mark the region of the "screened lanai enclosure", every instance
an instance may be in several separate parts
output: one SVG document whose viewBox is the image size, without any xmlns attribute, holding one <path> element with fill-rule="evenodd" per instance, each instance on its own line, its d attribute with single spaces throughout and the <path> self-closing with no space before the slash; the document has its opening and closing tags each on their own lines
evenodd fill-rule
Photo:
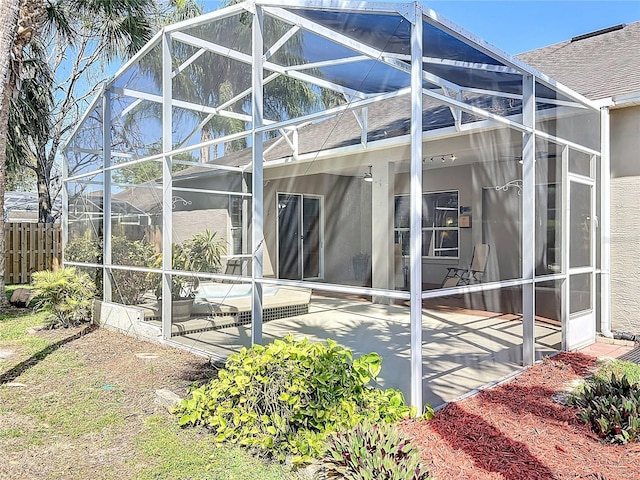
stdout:
<svg viewBox="0 0 640 480">
<path fill-rule="evenodd" d="M 600 304 L 596 301 L 601 253 L 597 220 L 603 197 L 598 186 L 602 162 L 600 111 L 590 101 L 467 32 L 418 3 L 255 1 L 232 5 L 164 29 L 114 76 L 92 103 L 65 147 L 64 262 L 88 272 L 101 289 L 101 318 L 137 335 L 150 336 L 221 359 L 243 347 L 288 335 L 321 340 L 331 338 L 359 353 L 378 351 L 384 358 L 380 384 L 401 389 L 413 405 L 440 404 L 562 349 L 575 349 L 594 340 Z"/>
</svg>

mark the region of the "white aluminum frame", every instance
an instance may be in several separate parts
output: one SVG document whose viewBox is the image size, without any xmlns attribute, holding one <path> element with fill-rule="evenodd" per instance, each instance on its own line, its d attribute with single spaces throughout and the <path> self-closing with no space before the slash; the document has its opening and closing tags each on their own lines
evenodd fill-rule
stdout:
<svg viewBox="0 0 640 480">
<path fill-rule="evenodd" d="M 64 239 L 68 230 L 68 183 L 102 173 L 105 196 L 104 226 L 105 237 L 105 289 L 108 269 L 121 267 L 112 265 L 109 258 L 111 170 L 151 160 L 163 161 L 163 252 L 171 252 L 173 182 L 171 168 L 173 155 L 240 138 L 251 137 L 251 163 L 240 166 L 213 165 L 210 169 L 252 174 L 251 194 L 245 184 L 243 192 L 227 192 L 202 189 L 187 189 L 206 193 L 238 195 L 252 200 L 251 247 L 243 236 L 244 255 L 252 258 L 252 272 L 237 279 L 252 284 L 252 343 L 262 343 L 263 285 L 278 285 L 311 288 L 322 291 L 362 294 L 410 301 L 411 404 L 422 410 L 422 300 L 447 295 L 489 291 L 519 285 L 523 291 L 523 362 L 528 365 L 535 361 L 535 284 L 542 281 L 563 280 L 563 340 L 567 329 L 569 276 L 567 231 L 563 236 L 561 274 L 535 277 L 535 137 L 564 146 L 562 184 L 563 206 L 567 207 L 569 179 L 566 154 L 568 147 L 600 158 L 600 151 L 537 130 L 535 121 L 558 112 L 564 107 L 600 111 L 596 104 L 501 51 L 418 3 L 380 3 L 328 0 L 253 0 L 234 5 L 164 28 L 135 56 L 124 65 L 93 101 L 63 147 L 64 152 L 83 151 L 83 147 L 72 143 L 93 111 L 103 101 L 103 150 L 94 152 L 103 156 L 102 168 L 68 177 L 68 163 L 64 163 L 63 214 Z M 308 162 L 410 144 L 410 292 L 263 278 L 264 229 L 264 168 L 278 167 L 291 162 Z M 422 151 L 424 141 L 505 127 L 522 133 L 523 180 L 522 275 L 520 279 L 422 292 L 422 206 L 423 184 Z M 219 106 L 209 106 L 172 99 L 172 81 L 206 52 L 213 52 L 253 66 L 251 86 Z M 411 24 L 411 55 L 391 54 L 364 44 L 356 37 L 332 30 L 298 14 L 296 8 L 323 9 L 398 15 Z M 120 93 L 140 101 L 148 100 L 162 104 L 162 153 L 141 158 L 125 152 L 111 152 L 107 125 L 111 125 L 110 95 Z M 263 118 L 264 86 L 282 74 L 319 87 L 329 88 L 345 96 L 347 103 L 330 109 L 276 122 Z M 371 95 L 318 77 L 301 70 L 372 60 L 379 62 L 407 75 L 411 87 Z M 351 111 L 362 130 L 360 144 L 300 155 L 298 132 L 304 125 Z M 273 54 L 298 32 L 305 29 L 354 52 L 342 58 L 293 66 L 275 64 Z M 407 136 L 369 142 L 367 105 L 403 95 L 411 95 L 411 131 Z M 484 71 L 522 75 L 523 95 L 461 86 L 425 71 L 422 66 L 430 64 Z M 190 35 L 182 30 L 242 14 L 252 15 L 252 50 L 250 55 Z M 430 24 L 502 63 L 495 65 L 426 57 L 422 43 L 424 24 Z M 159 44 L 162 49 L 162 95 L 157 95 L 115 86 L 118 78 Z M 247 126 L 246 131 L 188 146 L 195 132 L 216 115 L 242 120 Z M 464 92 L 523 100 L 522 116 L 505 117 L 462 101 Z M 209 114 L 175 149 L 172 143 L 172 111 L 174 106 Z M 423 131 L 422 119 L 425 96 L 449 108 L 454 120 L 453 126 L 434 131 Z M 161 270 L 152 270 L 162 274 L 163 308 L 163 338 L 170 342 L 171 324 L 170 285 L 173 272 L 171 255 L 165 253 Z M 279 129 L 292 152 L 291 157 L 264 162 L 263 133 Z M 264 14 L 275 17 L 292 25 L 265 53 L 262 28 Z M 601 220 L 603 293 L 609 295 L 608 218 Z M 185 42 L 200 49 L 175 69 L 172 65 L 171 41 Z M 603 141 L 601 164 L 603 216 L 608 202 L 608 145 Z M 566 99 L 535 99 L 535 82 L 553 89 Z M 227 110 L 234 102 L 251 96 L 251 115 Z M 461 122 L 462 111 L 484 119 L 467 125 Z M 550 111 L 537 112 L 536 101 L 556 106 Z M 112 155 L 130 159 L 126 164 L 111 165 Z M 602 307 L 603 315 L 610 315 L 606 299 Z M 210 279 L 226 278 L 222 275 L 201 274 Z M 595 228 L 592 240 L 592 251 L 595 256 Z M 243 208 L 243 218 L 249 218 L 246 204 Z M 433 85 L 433 89 L 423 87 L 423 81 Z M 263 69 L 269 72 L 265 79 Z"/>
</svg>

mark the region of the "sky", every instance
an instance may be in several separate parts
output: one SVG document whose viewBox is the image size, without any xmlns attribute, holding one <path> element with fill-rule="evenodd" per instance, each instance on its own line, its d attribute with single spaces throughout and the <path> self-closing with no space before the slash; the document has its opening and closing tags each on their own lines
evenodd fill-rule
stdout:
<svg viewBox="0 0 640 480">
<path fill-rule="evenodd" d="M 495 1 L 479 0 L 421 0 L 423 4 L 479 37 L 508 53 L 513 55 L 567 40 L 572 37 L 623 23 L 629 23 L 640 21 L 640 0 L 605 1 L 593 0 L 573 0 L 567 1 L 545 0 L 530 1 L 526 0 L 499 0 Z M 206 12 L 219 8 L 220 2 L 215 0 L 203 0 Z"/>
<path fill-rule="evenodd" d="M 590 1 L 582 0 L 564 1 L 542 0 L 535 1 L 505 0 L 499 1 L 473 0 L 422 1 L 422 3 L 476 35 L 504 51 L 513 55 L 567 40 L 573 37 L 623 23 L 625 24 L 640 21 L 640 0 L 610 1 Z"/>
</svg>

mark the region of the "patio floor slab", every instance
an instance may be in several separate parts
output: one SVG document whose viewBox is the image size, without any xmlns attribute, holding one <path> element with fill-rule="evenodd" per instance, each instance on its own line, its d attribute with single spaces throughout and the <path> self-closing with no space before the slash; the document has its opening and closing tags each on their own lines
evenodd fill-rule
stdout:
<svg viewBox="0 0 640 480">
<path fill-rule="evenodd" d="M 489 383 L 495 382 L 517 371 L 522 366 L 522 325 L 517 316 L 474 311 L 425 309 L 423 315 L 422 347 L 423 365 L 423 400 L 435 407 Z M 265 343 L 292 333 L 295 338 L 308 338 L 313 341 L 323 341 L 330 338 L 351 349 L 355 355 L 377 351 L 383 358 L 383 365 L 378 380 L 382 387 L 402 389 L 408 401 L 410 388 L 410 333 L 409 310 L 405 306 L 375 304 L 359 299 L 342 299 L 314 296 L 309 307 L 309 313 L 285 319 L 274 320 L 263 325 L 263 339 Z M 251 326 L 245 325 L 173 337 L 172 341 L 224 357 L 251 343 Z M 560 347 L 561 334 L 558 326 L 536 323 L 536 358 L 556 353 Z"/>
</svg>

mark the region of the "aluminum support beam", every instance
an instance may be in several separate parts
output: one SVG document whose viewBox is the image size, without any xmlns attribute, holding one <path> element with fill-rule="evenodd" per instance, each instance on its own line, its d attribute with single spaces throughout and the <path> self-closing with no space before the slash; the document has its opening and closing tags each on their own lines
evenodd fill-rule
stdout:
<svg viewBox="0 0 640 480">
<path fill-rule="evenodd" d="M 203 48 L 199 50 L 180 65 L 172 72 L 172 76 L 174 77 L 178 75 L 205 53 L 206 53 L 206 49 Z"/>
<path fill-rule="evenodd" d="M 569 147 L 563 145 L 561 159 L 561 181 L 562 189 L 561 210 L 562 214 L 561 221 L 561 272 L 566 276 L 561 288 L 561 329 L 562 333 L 561 348 L 565 352 L 568 348 L 568 344 L 570 325 L 570 290 L 569 261 L 570 235 L 569 214 L 570 210 L 569 199 L 569 190 L 570 186 L 569 179 Z"/>
<path fill-rule="evenodd" d="M 263 126 L 263 13 L 261 7 L 256 7 L 252 24 L 252 54 L 253 58 L 252 79 L 252 179 L 252 191 L 253 195 L 252 208 L 252 295 L 251 340 L 252 344 L 262 344 L 263 305 L 263 285 L 256 280 L 261 280 L 263 276 L 263 256 L 264 240 L 263 229 L 264 225 L 263 210 L 263 135 L 258 129 Z"/>
<path fill-rule="evenodd" d="M 207 113 L 249 122 L 251 118 L 250 116 L 222 109 L 219 107 L 216 108 L 180 100 L 171 99 L 173 106 L 201 113 Z M 128 88 L 114 88 L 113 89 L 115 93 L 125 96 L 149 101 L 161 104 L 163 103 L 163 96 L 157 95 Z"/>
<path fill-rule="evenodd" d="M 421 20 L 421 8 L 416 3 L 416 15 L 417 21 L 412 25 L 411 44 L 412 61 L 411 70 L 411 152 L 410 185 L 411 206 L 410 211 L 410 338 L 411 405 L 416 407 L 419 415 L 423 409 L 422 386 L 422 301 L 421 297 L 422 289 L 422 150 L 423 111 L 422 78 L 423 26 Z"/>
<path fill-rule="evenodd" d="M 600 298 L 601 334 L 608 337 L 612 337 L 611 326 L 611 220 L 611 182 L 610 159 L 610 113 L 609 108 L 602 108 L 601 113 L 601 150 L 599 183 L 600 189 L 600 211 L 599 215 L 600 225 L 600 240 L 601 244 L 600 253 Z"/>
<path fill-rule="evenodd" d="M 98 92 L 93 100 L 89 104 L 87 108 L 76 124 L 74 128 L 70 130 L 69 137 L 61 144 L 60 149 L 63 151 L 68 149 L 71 142 L 75 141 L 77 133 L 83 128 L 85 123 L 90 116 L 94 113 L 93 111 L 97 105 L 101 102 L 101 99 L 106 89 L 104 86 Z"/>
<path fill-rule="evenodd" d="M 68 175 L 68 152 L 63 149 L 62 162 L 62 172 L 63 178 L 61 191 L 62 209 L 61 226 L 62 224 L 62 250 L 63 254 L 62 258 L 64 266 L 66 264 L 64 252 L 66 247 L 68 235 L 69 223 L 69 211 L 68 204 L 69 200 L 68 193 L 68 186 L 69 182 L 65 180 Z"/>
<path fill-rule="evenodd" d="M 178 145 L 181 147 L 187 144 L 195 134 L 201 130 L 210 120 L 214 118 L 215 114 L 209 114 L 206 118 L 201 121 L 199 125 L 194 128 L 193 131 Z M 251 94 L 252 89 L 248 88 L 231 99 L 218 107 L 217 108 L 221 110 L 225 109 L 241 99 Z M 264 79 L 264 84 L 266 84 L 280 76 L 281 75 L 277 73 L 275 73 Z"/>
<path fill-rule="evenodd" d="M 491 45 L 484 40 L 441 16 L 437 13 L 429 8 L 424 8 L 425 15 L 424 20 L 444 32 L 456 38 L 491 57 L 496 59 L 504 65 L 512 68 L 523 73 L 523 81 L 526 81 L 527 76 L 533 76 L 539 82 L 546 86 L 579 102 L 588 107 L 593 109 L 597 108 L 593 102 L 585 97 L 556 82 L 552 79 L 499 49 Z"/>
<path fill-rule="evenodd" d="M 109 89 L 105 89 L 103 96 L 103 124 L 103 209 L 103 223 L 102 227 L 103 241 L 103 265 L 110 265 L 112 262 L 111 227 L 111 172 L 106 170 L 110 167 L 111 163 L 111 93 Z M 103 267 L 103 299 L 108 302 L 112 302 L 112 292 L 111 275 L 108 269 Z"/>
<path fill-rule="evenodd" d="M 265 61 L 269 59 L 272 56 L 291 38 L 300 30 L 300 26 L 294 26 L 286 32 L 278 41 L 274 43 L 270 49 L 266 53 L 265 51 L 264 57 Z"/>
<path fill-rule="evenodd" d="M 317 86 L 327 88 L 359 98 L 366 98 L 366 95 L 361 92 L 333 83 L 311 75 L 291 70 L 289 68 L 270 62 L 263 61 L 262 66 L 266 69 L 295 78 L 302 81 L 308 82 Z M 172 35 L 174 39 L 186 44 L 201 48 L 205 48 L 210 51 L 219 55 L 236 60 L 249 65 L 253 64 L 252 56 L 242 53 L 242 52 L 225 47 L 179 32 L 177 32 Z"/>
<path fill-rule="evenodd" d="M 535 361 L 535 286 L 533 282 L 535 274 L 535 207 L 535 133 L 523 133 L 522 146 L 523 175 L 522 198 L 522 229 L 521 233 L 522 249 L 522 278 L 532 282 L 522 285 L 523 344 L 523 365 L 532 365 Z M 531 130 L 535 128 L 535 77 L 531 75 L 523 75 L 523 125 Z"/>
<path fill-rule="evenodd" d="M 172 150 L 172 70 L 171 37 L 165 33 L 162 37 L 162 118 L 163 183 L 162 204 L 163 227 L 162 232 L 162 267 L 163 271 L 162 278 L 162 338 L 166 340 L 171 339 L 172 325 L 172 309 L 171 276 L 168 272 L 172 270 L 172 188 L 171 157 L 168 153 Z"/>
<path fill-rule="evenodd" d="M 452 106 L 468 113 L 498 122 L 516 130 L 526 133 L 532 133 L 534 127 L 529 127 L 524 124 L 520 124 L 509 119 L 480 108 L 473 106 L 427 89 L 423 89 L 423 94 L 432 98 L 442 103 L 447 106 Z"/>
<path fill-rule="evenodd" d="M 250 225 L 249 221 L 250 217 L 251 199 L 251 195 L 249 192 L 249 188 L 248 179 L 246 174 L 242 174 L 242 193 L 250 195 L 242 197 L 241 211 L 242 219 L 242 227 L 241 236 L 242 248 L 241 253 L 243 258 L 251 258 L 251 248 L 249 236 L 250 229 Z M 241 262 L 241 276 L 248 276 L 247 262 Z M 234 252 L 236 255 L 241 252 Z"/>
<path fill-rule="evenodd" d="M 382 51 L 364 44 L 348 36 L 304 18 L 289 11 L 279 8 L 267 8 L 268 12 L 284 20 L 301 26 L 306 29 L 331 41 L 368 56 L 372 59 L 385 64 L 398 70 L 412 75 L 412 68 L 405 62 L 394 58 L 393 55 L 387 55 Z M 421 78 L 437 86 L 444 86 L 456 91 L 462 89 L 459 85 L 425 71 L 421 71 Z M 415 62 L 415 60 L 412 53 L 412 61 Z"/>
</svg>

